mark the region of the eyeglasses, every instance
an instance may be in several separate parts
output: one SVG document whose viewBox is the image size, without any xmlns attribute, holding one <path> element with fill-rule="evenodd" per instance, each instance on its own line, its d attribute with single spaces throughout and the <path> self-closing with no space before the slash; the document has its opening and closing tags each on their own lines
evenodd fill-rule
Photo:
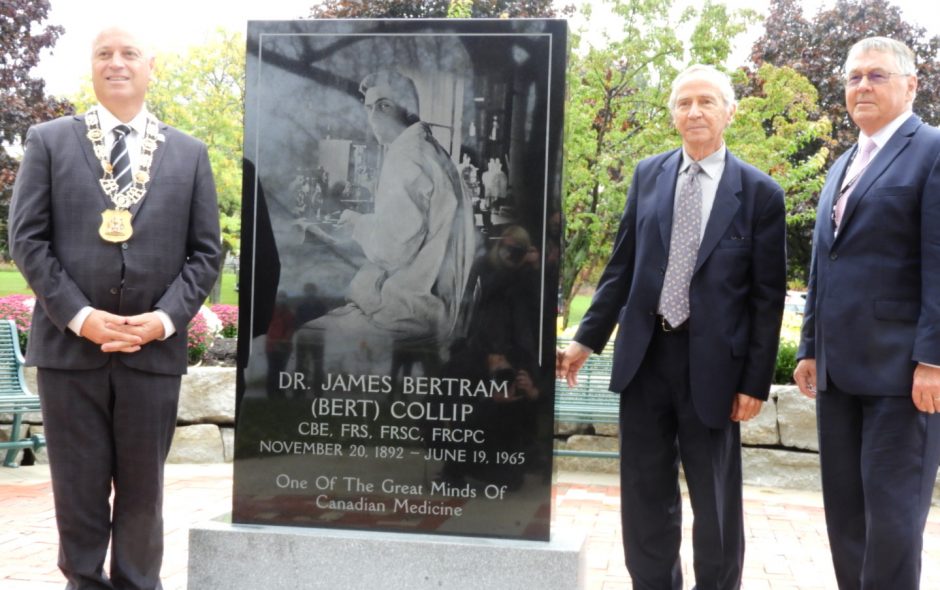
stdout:
<svg viewBox="0 0 940 590">
<path fill-rule="evenodd" d="M 847 87 L 855 87 L 859 86 L 864 78 L 867 78 L 870 85 L 875 86 L 884 85 L 894 76 L 905 76 L 909 74 L 887 72 L 880 70 L 875 70 L 865 73 L 854 72 L 846 76 L 844 80 Z"/>
</svg>

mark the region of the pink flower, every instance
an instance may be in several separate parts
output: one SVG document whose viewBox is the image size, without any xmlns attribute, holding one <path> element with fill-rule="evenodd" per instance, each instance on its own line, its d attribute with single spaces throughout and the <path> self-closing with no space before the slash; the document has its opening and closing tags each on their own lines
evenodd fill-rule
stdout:
<svg viewBox="0 0 940 590">
<path fill-rule="evenodd" d="M 221 332 L 221 336 L 228 338 L 236 337 L 238 329 L 238 306 L 225 304 L 216 304 L 211 306 L 211 311 L 214 312 L 221 322 L 222 326 Z"/>
</svg>

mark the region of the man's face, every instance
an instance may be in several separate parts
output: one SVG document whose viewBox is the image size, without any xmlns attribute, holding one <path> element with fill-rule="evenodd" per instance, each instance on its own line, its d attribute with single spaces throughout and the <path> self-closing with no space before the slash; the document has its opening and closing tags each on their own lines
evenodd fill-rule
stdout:
<svg viewBox="0 0 940 590">
<path fill-rule="evenodd" d="M 365 104 L 370 125 L 379 143 L 387 145 L 396 139 L 407 126 L 406 121 L 407 115 L 406 111 L 389 99 L 383 97 L 372 100 L 367 96 Z"/>
<path fill-rule="evenodd" d="M 903 113 L 913 101 L 917 86 L 917 76 L 900 74 L 893 54 L 876 51 L 867 51 L 852 58 L 847 65 L 847 75 L 845 91 L 847 111 L 857 126 L 867 135 L 872 135 Z"/>
<path fill-rule="evenodd" d="M 94 43 L 92 57 L 92 80 L 96 96 L 103 106 L 114 113 L 130 109 L 135 110 L 140 108 L 144 101 L 153 67 L 153 58 L 147 57 L 141 45 L 130 33 L 117 29 L 107 29 L 100 34 Z"/>
<path fill-rule="evenodd" d="M 723 132 L 730 122 L 734 111 L 727 107 L 717 86 L 708 80 L 692 78 L 682 83 L 678 89 L 673 114 L 673 121 L 681 137 L 686 151 L 698 159 L 706 156 L 719 149 L 723 141 Z"/>
</svg>

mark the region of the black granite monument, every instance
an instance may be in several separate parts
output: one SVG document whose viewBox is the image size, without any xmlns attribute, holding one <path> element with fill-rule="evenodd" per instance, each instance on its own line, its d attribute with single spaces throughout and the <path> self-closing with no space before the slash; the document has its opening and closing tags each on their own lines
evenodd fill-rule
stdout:
<svg viewBox="0 0 940 590">
<path fill-rule="evenodd" d="M 548 540 L 551 505 L 555 327 L 560 236 L 561 155 L 567 30 L 564 20 L 313 20 L 249 23 L 240 294 L 241 312 L 233 522 L 328 527 Z"/>
</svg>

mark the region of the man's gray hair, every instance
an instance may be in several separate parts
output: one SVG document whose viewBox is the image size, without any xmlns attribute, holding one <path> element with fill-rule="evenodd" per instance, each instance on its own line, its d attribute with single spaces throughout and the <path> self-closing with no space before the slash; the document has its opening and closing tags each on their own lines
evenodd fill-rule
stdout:
<svg viewBox="0 0 940 590">
<path fill-rule="evenodd" d="M 849 64 L 857 55 L 871 51 L 893 55 L 900 74 L 907 75 L 916 75 L 915 55 L 911 49 L 903 43 L 890 38 L 877 36 L 863 39 L 855 43 L 849 50 L 844 67 L 844 74 L 849 75 Z"/>
<path fill-rule="evenodd" d="M 704 64 L 693 64 L 678 74 L 672 83 L 668 104 L 670 112 L 674 111 L 680 86 L 685 82 L 691 79 L 701 79 L 712 83 L 718 88 L 728 111 L 735 107 L 736 101 L 733 87 L 729 76 L 713 66 Z"/>
</svg>

